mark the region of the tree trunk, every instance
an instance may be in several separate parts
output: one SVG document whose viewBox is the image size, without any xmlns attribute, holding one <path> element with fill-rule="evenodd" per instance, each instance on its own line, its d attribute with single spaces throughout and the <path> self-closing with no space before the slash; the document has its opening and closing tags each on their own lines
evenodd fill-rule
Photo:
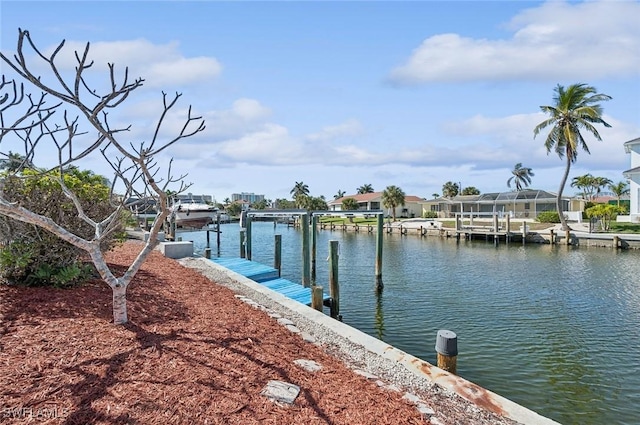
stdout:
<svg viewBox="0 0 640 425">
<path fill-rule="evenodd" d="M 567 154 L 567 162 L 564 174 L 560 185 L 556 204 L 561 224 L 562 230 L 566 231 L 572 229 L 568 225 L 565 217 L 562 211 L 562 195 L 564 187 L 568 178 L 569 173 L 571 165 L 571 156 Z"/>
<path fill-rule="evenodd" d="M 114 324 L 120 325 L 127 323 L 128 319 L 127 314 L 127 307 L 126 292 L 127 286 L 120 283 L 112 286 L 113 298 L 113 312 Z"/>
</svg>

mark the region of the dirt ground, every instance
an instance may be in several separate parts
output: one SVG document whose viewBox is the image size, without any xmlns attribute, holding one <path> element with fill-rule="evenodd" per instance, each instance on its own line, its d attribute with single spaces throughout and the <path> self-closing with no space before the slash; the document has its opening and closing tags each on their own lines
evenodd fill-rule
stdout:
<svg viewBox="0 0 640 425">
<path fill-rule="evenodd" d="M 129 324 L 120 327 L 112 324 L 111 291 L 102 281 L 94 281 L 70 290 L 0 286 L 0 423 L 85 424 L 482 424 L 495 423 L 490 414 L 470 416 L 464 404 L 457 405 L 447 398 L 426 400 L 437 414 L 423 416 L 412 403 L 402 398 L 404 393 L 385 389 L 351 370 L 337 358 L 289 331 L 267 315 L 238 300 L 230 290 L 215 284 L 196 272 L 154 251 L 128 289 Z M 259 394 L 270 380 L 284 381 L 300 386 L 301 390 L 293 405 L 280 405 Z M 111 267 L 122 272 L 140 249 L 139 243 L 127 242 L 108 254 Z M 310 359 L 322 365 L 322 370 L 310 372 L 293 363 L 299 359 Z"/>
</svg>

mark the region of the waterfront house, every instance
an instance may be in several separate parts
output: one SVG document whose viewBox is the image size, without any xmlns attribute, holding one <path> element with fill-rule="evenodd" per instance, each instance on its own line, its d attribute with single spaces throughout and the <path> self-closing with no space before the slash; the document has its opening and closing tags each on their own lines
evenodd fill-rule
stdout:
<svg viewBox="0 0 640 425">
<path fill-rule="evenodd" d="M 630 207 L 629 216 L 624 220 L 619 215 L 619 221 L 625 221 L 640 222 L 640 137 L 624 143 L 625 152 L 630 154 L 630 164 L 631 168 L 623 172 L 624 177 L 629 180 L 629 185 Z"/>
<path fill-rule="evenodd" d="M 440 218 L 451 218 L 460 213 L 472 213 L 478 216 L 485 216 L 489 217 L 495 214 L 503 215 L 508 214 L 513 218 L 530 219 L 535 219 L 540 212 L 547 211 L 556 211 L 556 204 L 557 194 L 541 190 L 527 189 L 526 190 L 494 193 L 488 193 L 477 195 L 459 195 L 451 198 L 443 197 L 422 201 L 422 213 L 436 212 Z M 577 198 L 562 196 L 563 212 L 569 220 L 581 221 L 585 200 Z"/>
<path fill-rule="evenodd" d="M 382 192 L 348 195 L 328 202 L 329 211 L 342 211 L 342 201 L 348 198 L 354 198 L 358 203 L 358 211 L 384 210 L 386 216 L 393 216 L 391 209 L 385 209 L 382 203 Z M 401 218 L 421 217 L 422 213 L 422 207 L 421 203 L 424 199 L 417 196 L 405 196 L 405 205 L 396 206 L 396 217 Z"/>
</svg>

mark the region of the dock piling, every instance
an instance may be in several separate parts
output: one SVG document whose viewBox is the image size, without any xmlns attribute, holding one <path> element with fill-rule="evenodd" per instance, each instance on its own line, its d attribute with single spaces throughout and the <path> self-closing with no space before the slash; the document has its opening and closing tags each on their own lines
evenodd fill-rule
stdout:
<svg viewBox="0 0 640 425">
<path fill-rule="evenodd" d="M 340 310 L 338 274 L 339 246 L 339 241 L 335 240 L 331 240 L 329 243 L 329 282 L 330 288 L 329 294 L 332 299 L 332 309 L 331 314 L 333 318 L 338 318 Z"/>
<path fill-rule="evenodd" d="M 302 273 L 302 282 L 304 287 L 311 287 L 310 255 L 309 238 L 309 214 L 305 213 L 300 215 L 302 236 L 302 263 L 303 268 Z"/>
<path fill-rule="evenodd" d="M 281 274 L 281 263 L 282 239 L 282 235 L 278 234 L 277 233 L 274 237 L 274 266 L 278 271 L 278 275 L 280 278 Z"/>
<path fill-rule="evenodd" d="M 311 243 L 311 282 L 316 282 L 316 262 L 317 240 L 317 227 L 318 217 L 312 214 L 311 219 L 311 227 L 310 231 Z"/>
<path fill-rule="evenodd" d="M 240 258 L 244 259 L 245 257 L 246 259 L 245 250 L 245 245 L 246 231 L 245 229 L 241 229 L 240 232 Z"/>
<path fill-rule="evenodd" d="M 246 238 L 245 243 L 246 257 L 248 260 L 252 260 L 252 218 L 248 213 L 246 216 Z"/>
<path fill-rule="evenodd" d="M 324 287 L 316 285 L 312 286 L 312 308 L 313 308 L 318 311 L 323 311 L 323 288 Z"/>
<path fill-rule="evenodd" d="M 221 220 L 219 212 L 216 217 L 216 232 L 217 252 L 219 256 L 220 254 L 220 240 L 221 228 L 220 226 Z"/>
<path fill-rule="evenodd" d="M 377 219 L 376 249 L 375 268 L 376 291 L 382 291 L 383 287 L 382 278 L 382 263 L 383 241 L 383 233 L 384 219 L 382 214 L 378 214 Z"/>
<path fill-rule="evenodd" d="M 437 334 L 436 346 L 435 347 L 437 354 L 437 367 L 451 373 L 456 374 L 458 349 L 457 348 L 457 337 L 454 332 L 447 330 L 439 330 Z"/>
</svg>

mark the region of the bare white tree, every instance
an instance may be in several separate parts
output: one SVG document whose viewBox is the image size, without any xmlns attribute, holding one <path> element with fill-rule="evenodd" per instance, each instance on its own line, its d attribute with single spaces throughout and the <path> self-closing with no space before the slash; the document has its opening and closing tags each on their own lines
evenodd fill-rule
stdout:
<svg viewBox="0 0 640 425">
<path fill-rule="evenodd" d="M 3 75 L 0 84 L 0 149 L 7 145 L 19 146 L 25 163 L 37 165 L 36 161 L 43 156 L 40 151 L 54 152 L 57 156 L 54 167 L 49 170 L 57 171 L 58 181 L 63 192 L 75 205 L 78 216 L 95 230 L 93 238 L 82 238 L 46 216 L 35 213 L 5 198 L 3 188 L 4 178 L 0 178 L 0 214 L 48 230 L 69 243 L 87 252 L 101 277 L 112 288 L 114 324 L 123 324 L 128 321 L 126 298 L 127 287 L 149 254 L 158 243 L 158 235 L 170 212 L 167 194 L 169 187 L 180 186 L 172 193 L 181 193 L 191 185 L 183 183 L 185 175 L 173 178 L 170 161 L 165 176 L 159 177 L 160 168 L 156 160 L 158 154 L 179 141 L 203 131 L 205 127 L 202 117 L 193 116 L 190 106 L 178 133 L 167 138 L 164 129 L 181 95 L 169 96 L 163 92 L 163 108 L 149 141 L 132 143 L 120 141 L 131 126 L 112 126 L 109 120 L 109 112 L 123 103 L 131 93 L 143 85 L 144 80 L 140 77 L 130 82 L 127 67 L 118 80 L 114 64 L 108 64 L 109 87 L 102 95 L 90 88 L 89 79 L 93 62 L 89 60 L 90 43 L 86 44 L 83 51 L 75 51 L 75 71 L 67 78 L 56 60 L 65 43 L 64 39 L 51 54 L 45 54 L 37 47 L 28 31 L 19 29 L 16 53 L 11 58 L 0 52 L 1 59 L 12 71 L 11 77 Z M 134 261 L 121 276 L 117 276 L 109 268 L 100 244 L 122 218 L 123 211 L 127 209 L 126 200 L 131 198 L 147 199 L 155 203 L 157 212 L 147 240 Z M 113 208 L 108 217 L 97 219 L 86 215 L 77 196 L 65 184 L 62 178 L 65 168 L 90 155 L 100 155 L 115 173 L 111 185 Z M 46 65 L 46 76 L 36 75 L 32 71 Z M 25 85 L 40 93 L 35 96 L 25 90 Z M 124 187 L 118 197 L 113 193 L 116 187 Z M 28 61 L 26 57 L 35 58 L 37 66 Z"/>
</svg>

